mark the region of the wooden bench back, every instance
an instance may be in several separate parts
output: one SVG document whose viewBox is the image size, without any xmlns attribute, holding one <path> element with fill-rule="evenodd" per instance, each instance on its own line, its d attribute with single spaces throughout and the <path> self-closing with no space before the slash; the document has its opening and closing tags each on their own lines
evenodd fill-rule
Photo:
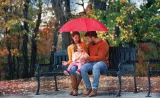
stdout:
<svg viewBox="0 0 160 98">
<path fill-rule="evenodd" d="M 62 61 L 68 61 L 68 55 L 66 50 L 60 50 L 62 51 L 58 51 L 54 53 L 54 65 L 62 65 Z"/>
<path fill-rule="evenodd" d="M 118 70 L 118 65 L 120 62 L 121 61 L 135 61 L 136 59 L 136 54 L 137 50 L 135 48 L 123 47 L 110 47 L 109 50 L 109 67 L 110 65 L 109 69 Z M 62 61 L 68 61 L 68 55 L 66 50 L 61 50 L 63 51 L 58 51 L 54 53 L 54 65 L 58 66 L 58 68 L 59 68 L 63 67 L 60 65 L 62 65 Z"/>
<path fill-rule="evenodd" d="M 113 69 L 118 70 L 118 64 L 122 61 L 135 61 L 136 59 L 136 55 L 137 51 L 136 48 L 124 47 L 110 47 L 109 50 L 109 67 L 110 65 L 109 69 Z"/>
</svg>

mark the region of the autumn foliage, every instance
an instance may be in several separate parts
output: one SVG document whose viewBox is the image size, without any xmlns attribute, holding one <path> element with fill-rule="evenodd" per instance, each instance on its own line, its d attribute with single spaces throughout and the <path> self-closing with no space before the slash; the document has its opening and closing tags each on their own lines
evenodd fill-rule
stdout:
<svg viewBox="0 0 160 98">
<path fill-rule="evenodd" d="M 52 38 L 53 34 L 52 36 L 52 28 L 46 27 L 42 29 L 39 31 L 38 37 L 34 40 L 37 40 L 38 41 L 37 46 L 39 52 L 44 55 L 47 54 L 51 53 Z"/>
</svg>

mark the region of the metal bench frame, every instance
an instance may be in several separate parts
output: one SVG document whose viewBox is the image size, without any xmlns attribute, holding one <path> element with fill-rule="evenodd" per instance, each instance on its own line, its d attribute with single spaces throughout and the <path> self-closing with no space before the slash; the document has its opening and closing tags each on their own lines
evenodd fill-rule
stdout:
<svg viewBox="0 0 160 98">
<path fill-rule="evenodd" d="M 144 60 L 144 62 L 147 62 L 147 69 L 148 83 L 148 92 L 146 97 L 152 97 L 150 96 L 151 86 L 151 82 L 150 78 L 152 74 L 156 74 L 160 75 L 160 70 L 158 70 L 156 69 L 155 71 L 154 67 L 150 66 L 152 64 L 160 64 L 160 60 L 153 59 L 155 60 L 152 59 L 150 60 Z"/>
<path fill-rule="evenodd" d="M 111 76 L 118 76 L 119 88 L 119 90 L 117 96 L 121 96 L 121 76 L 128 74 L 132 74 L 133 75 L 134 83 L 134 90 L 135 94 L 137 92 L 136 79 L 136 56 L 137 50 L 136 48 L 122 47 L 110 47 L 109 50 L 109 61 L 110 66 L 108 72 L 104 75 Z M 39 95 L 40 83 L 40 77 L 43 76 L 54 76 L 55 83 L 55 87 L 56 91 L 58 91 L 57 82 L 56 76 L 63 76 L 63 70 L 67 68 L 63 66 L 62 65 L 61 61 L 67 61 L 68 59 L 67 51 L 65 50 L 61 50 L 63 51 L 58 51 L 54 53 L 54 64 L 36 64 L 36 73 L 37 71 L 36 77 L 38 85 L 36 94 Z M 47 67 L 47 71 L 44 72 L 43 69 L 46 69 Z"/>
</svg>

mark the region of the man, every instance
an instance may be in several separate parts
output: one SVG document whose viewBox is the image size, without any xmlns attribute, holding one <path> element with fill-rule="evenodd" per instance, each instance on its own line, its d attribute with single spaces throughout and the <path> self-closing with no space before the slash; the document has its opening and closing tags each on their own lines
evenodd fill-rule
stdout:
<svg viewBox="0 0 160 98">
<path fill-rule="evenodd" d="M 86 32 L 85 36 L 88 42 L 89 42 L 88 49 L 89 53 L 89 57 L 87 59 L 89 62 L 85 64 L 81 67 L 81 74 L 86 87 L 86 89 L 84 93 L 83 94 L 84 96 L 88 96 L 90 97 L 95 96 L 97 95 L 97 91 L 99 83 L 100 74 L 102 73 L 103 74 L 107 73 L 108 68 L 109 64 L 109 60 L 108 62 L 109 56 L 109 47 L 106 41 L 104 41 L 101 39 L 97 37 L 97 33 L 94 31 L 89 31 L 91 32 Z M 93 79 L 92 88 L 91 85 L 88 74 L 89 71 L 92 71 L 93 77 Z"/>
</svg>

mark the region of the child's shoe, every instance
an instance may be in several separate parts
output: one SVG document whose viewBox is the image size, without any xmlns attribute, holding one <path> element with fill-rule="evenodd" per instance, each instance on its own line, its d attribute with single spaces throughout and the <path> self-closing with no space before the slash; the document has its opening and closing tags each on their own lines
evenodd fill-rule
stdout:
<svg viewBox="0 0 160 98">
<path fill-rule="evenodd" d="M 67 75 L 69 75 L 69 71 L 68 70 L 64 70 L 64 74 Z"/>
<path fill-rule="evenodd" d="M 76 73 L 79 74 L 81 73 L 80 70 L 77 70 Z"/>
</svg>

